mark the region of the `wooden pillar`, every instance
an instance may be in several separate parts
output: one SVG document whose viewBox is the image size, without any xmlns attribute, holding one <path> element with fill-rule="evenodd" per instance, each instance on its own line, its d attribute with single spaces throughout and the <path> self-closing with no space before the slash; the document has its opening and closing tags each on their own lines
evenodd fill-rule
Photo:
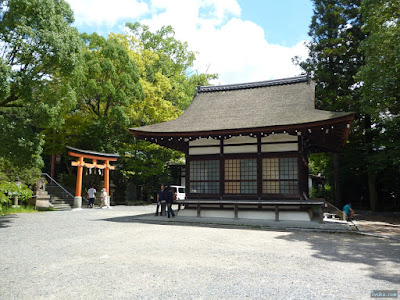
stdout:
<svg viewBox="0 0 400 300">
<path fill-rule="evenodd" d="M 76 191 L 75 196 L 77 197 L 81 197 L 82 183 L 83 168 L 84 162 L 83 164 L 84 160 L 83 157 L 79 157 L 79 159 L 77 167 L 77 174 Z"/>
<path fill-rule="evenodd" d="M 201 217 L 201 210 L 200 205 L 201 204 L 197 203 L 197 217 Z"/>
<path fill-rule="evenodd" d="M 322 205 L 320 205 L 318 210 L 319 218 L 319 223 L 323 223 L 323 209 Z"/>
<path fill-rule="evenodd" d="M 277 205 L 275 205 L 275 221 L 279 221 L 279 206 Z"/>
<path fill-rule="evenodd" d="M 107 192 L 107 196 L 111 195 L 110 194 L 109 187 L 109 173 L 110 167 L 109 160 L 107 160 L 105 161 L 104 176 L 104 186 Z"/>
<path fill-rule="evenodd" d="M 333 157 L 334 179 L 335 200 L 335 206 L 339 208 L 339 207 L 343 207 L 340 182 L 340 169 L 339 154 L 334 152 Z"/>
</svg>

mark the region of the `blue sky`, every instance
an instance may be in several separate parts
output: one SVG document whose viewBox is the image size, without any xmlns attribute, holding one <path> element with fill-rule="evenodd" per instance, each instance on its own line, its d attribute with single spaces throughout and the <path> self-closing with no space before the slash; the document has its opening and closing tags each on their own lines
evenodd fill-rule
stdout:
<svg viewBox="0 0 400 300">
<path fill-rule="evenodd" d="M 291 59 L 297 55 L 305 58 L 308 53 L 303 43 L 309 39 L 308 32 L 313 9 L 311 0 L 112 0 L 68 0 L 75 15 L 75 25 L 80 32 L 96 32 L 105 36 L 110 32 L 122 32 L 125 22 L 140 22 L 149 25 L 152 31 L 164 25 L 171 25 L 175 30 L 176 36 L 179 40 L 188 42 L 190 49 L 198 53 L 194 69 L 199 72 L 218 73 L 219 77 L 213 84 L 224 84 L 274 79 L 299 75 L 302 71 L 291 63 Z"/>
<path fill-rule="evenodd" d="M 299 42 L 308 38 L 308 31 L 311 20 L 313 8 L 311 0 L 238 0 L 242 10 L 241 18 L 253 21 L 264 29 L 266 38 L 271 43 L 276 43 L 283 46 L 293 46 Z"/>
</svg>

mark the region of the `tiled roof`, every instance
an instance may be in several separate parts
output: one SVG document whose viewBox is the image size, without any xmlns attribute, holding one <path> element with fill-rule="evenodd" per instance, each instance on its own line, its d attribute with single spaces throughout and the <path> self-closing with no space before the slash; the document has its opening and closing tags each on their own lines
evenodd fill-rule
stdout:
<svg viewBox="0 0 400 300">
<path fill-rule="evenodd" d="M 103 153 L 92 151 L 79 149 L 68 146 L 66 146 L 66 149 L 69 151 L 79 154 L 98 156 L 104 157 L 107 158 L 117 158 L 121 156 L 117 153 L 113 154 L 109 153 Z"/>
<path fill-rule="evenodd" d="M 233 84 L 226 85 L 210 86 L 198 86 L 197 91 L 198 93 L 203 92 L 227 91 L 232 90 L 248 89 L 272 86 L 291 84 L 310 81 L 312 79 L 307 75 L 303 75 L 305 76 L 300 76 L 288 78 L 274 80 L 254 82 L 247 83 Z"/>
</svg>

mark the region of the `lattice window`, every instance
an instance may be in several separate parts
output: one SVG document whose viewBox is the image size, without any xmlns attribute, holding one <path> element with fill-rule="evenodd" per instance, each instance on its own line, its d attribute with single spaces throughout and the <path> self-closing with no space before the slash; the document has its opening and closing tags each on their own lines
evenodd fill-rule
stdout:
<svg viewBox="0 0 400 300">
<path fill-rule="evenodd" d="M 297 158 L 263 158 L 262 161 L 262 190 L 263 194 L 298 194 L 298 171 Z"/>
<path fill-rule="evenodd" d="M 220 188 L 219 179 L 220 169 L 219 160 L 206 160 L 202 161 L 190 161 L 190 193 L 195 194 L 220 194 Z"/>
<path fill-rule="evenodd" d="M 257 194 L 257 159 L 226 159 L 225 162 L 225 193 L 230 194 Z"/>
</svg>

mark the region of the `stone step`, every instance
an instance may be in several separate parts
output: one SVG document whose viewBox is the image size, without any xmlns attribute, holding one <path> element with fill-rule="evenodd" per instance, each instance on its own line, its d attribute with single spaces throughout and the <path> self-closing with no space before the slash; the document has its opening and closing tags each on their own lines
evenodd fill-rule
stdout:
<svg viewBox="0 0 400 300">
<path fill-rule="evenodd" d="M 50 183 L 46 185 L 46 192 L 49 194 L 50 198 L 50 202 L 55 210 L 60 210 L 71 209 L 71 208 L 74 204 L 74 199 L 67 193 L 59 187 L 59 186 L 52 183 Z M 61 206 L 65 204 L 65 207 Z"/>
<path fill-rule="evenodd" d="M 57 211 L 61 211 L 70 210 L 72 209 L 71 205 L 67 204 L 53 204 L 52 206 L 53 210 Z"/>
<path fill-rule="evenodd" d="M 67 194 L 67 193 L 62 190 L 61 191 L 58 187 L 56 188 L 47 188 L 48 193 L 55 196 L 64 197 L 69 197 L 71 196 Z"/>
<path fill-rule="evenodd" d="M 65 197 L 59 196 L 50 195 L 51 199 L 51 201 L 64 201 L 73 202 L 73 198 L 69 197 Z"/>
<path fill-rule="evenodd" d="M 73 205 L 74 201 L 72 198 L 72 200 L 70 199 L 55 199 L 57 200 L 52 199 L 50 202 L 54 205 L 58 204 L 62 204 Z"/>
</svg>

